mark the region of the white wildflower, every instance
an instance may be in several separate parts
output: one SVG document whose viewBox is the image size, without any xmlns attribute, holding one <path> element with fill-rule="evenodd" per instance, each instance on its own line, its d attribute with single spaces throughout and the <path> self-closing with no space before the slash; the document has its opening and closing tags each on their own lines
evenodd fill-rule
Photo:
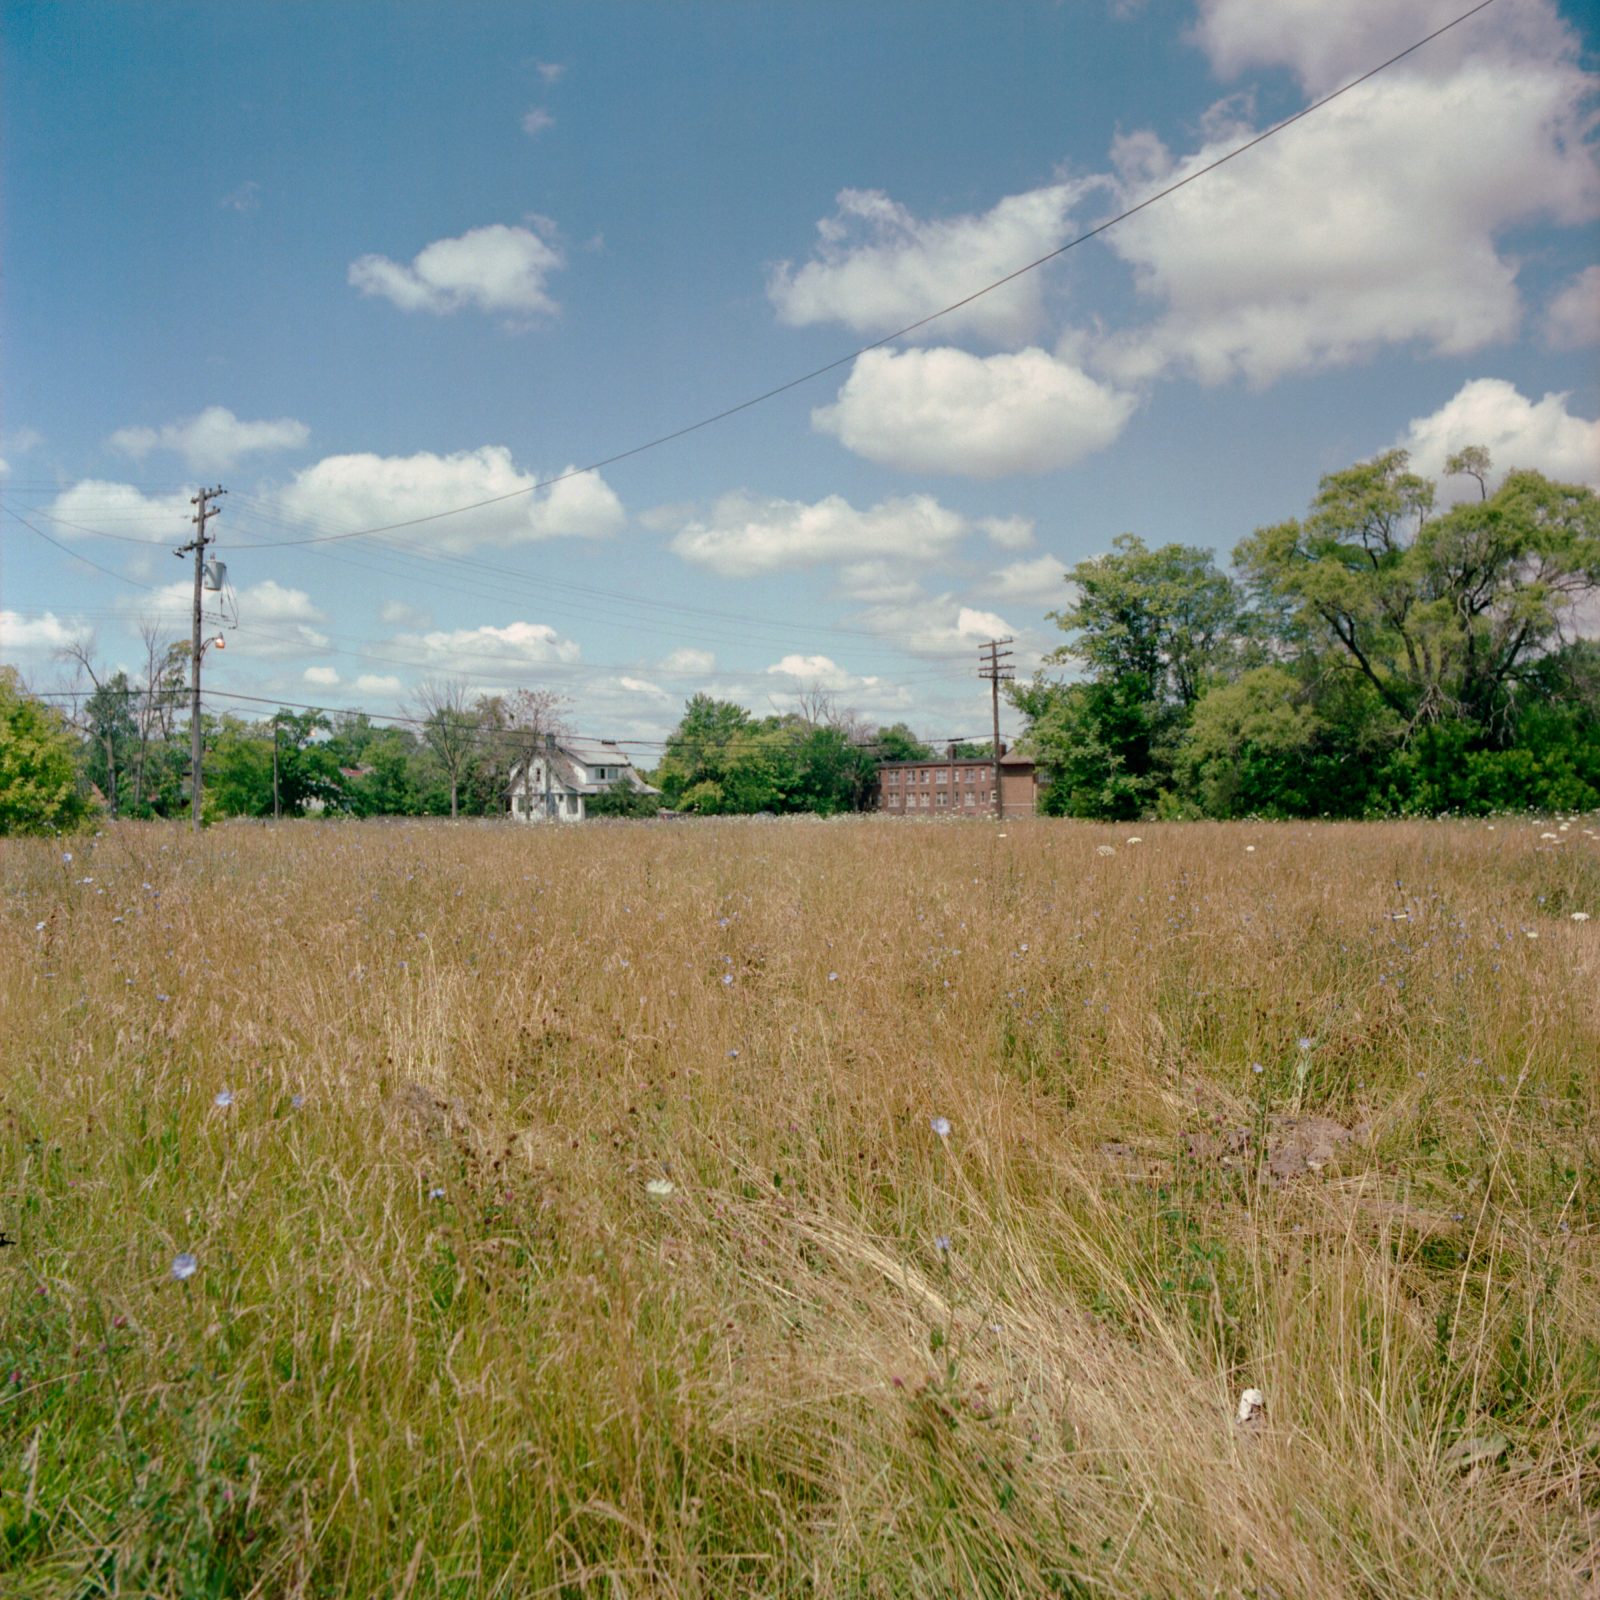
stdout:
<svg viewBox="0 0 1600 1600">
<path fill-rule="evenodd" d="M 675 1185 L 671 1180 L 664 1178 L 653 1178 L 646 1183 L 646 1190 L 650 1195 L 663 1198 L 671 1195 L 675 1189 Z"/>
<path fill-rule="evenodd" d="M 196 1273 L 198 1266 L 197 1258 L 192 1253 L 184 1252 L 175 1256 L 171 1268 L 171 1276 L 178 1281 L 186 1281 Z"/>
<path fill-rule="evenodd" d="M 951 1122 L 943 1116 L 936 1116 L 930 1119 L 930 1127 L 935 1134 L 942 1139 L 948 1137 L 951 1131 Z"/>
</svg>

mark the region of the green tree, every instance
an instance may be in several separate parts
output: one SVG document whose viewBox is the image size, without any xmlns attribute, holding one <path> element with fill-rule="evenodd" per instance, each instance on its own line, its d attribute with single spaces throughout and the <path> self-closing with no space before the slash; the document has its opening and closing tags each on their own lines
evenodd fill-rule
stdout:
<svg viewBox="0 0 1600 1600">
<path fill-rule="evenodd" d="M 80 786 L 73 756 L 72 740 L 61 714 L 24 692 L 15 669 L 0 665 L 0 834 L 36 834 L 66 831 L 80 826 L 90 811 Z"/>
<path fill-rule="evenodd" d="M 900 722 L 885 728 L 878 728 L 874 742 L 878 759 L 885 762 L 902 761 L 923 761 L 933 759 L 933 748 L 917 738 L 905 723 Z"/>
<path fill-rule="evenodd" d="M 659 807 L 659 799 L 624 777 L 605 790 L 587 798 L 585 802 L 585 816 L 595 818 L 639 819 L 656 817 Z"/>
<path fill-rule="evenodd" d="M 1478 738 L 1502 747 L 1514 742 L 1517 719 L 1542 657 L 1560 645 L 1563 622 L 1577 602 L 1600 585 L 1600 504 L 1589 489 L 1555 483 L 1534 472 L 1513 472 L 1493 495 L 1487 493 L 1488 452 L 1471 446 L 1450 462 L 1479 480 L 1480 497 L 1435 516 L 1435 485 L 1409 471 L 1407 454 L 1397 449 L 1323 479 L 1309 517 L 1259 530 L 1238 546 L 1234 557 L 1254 596 L 1277 613 L 1302 647 L 1363 680 L 1393 714 L 1403 741 L 1421 727 L 1459 721 L 1475 726 Z"/>
<path fill-rule="evenodd" d="M 1156 805 L 1173 782 L 1173 762 L 1194 706 L 1210 683 L 1238 670 L 1245 660 L 1245 627 L 1238 590 L 1205 550 L 1171 543 L 1152 550 L 1133 534 L 1117 537 L 1111 552 L 1077 564 L 1068 574 L 1076 598 L 1051 617 L 1072 637 L 1046 660 L 1080 666 L 1085 681 L 1069 684 L 1040 678 L 1013 687 L 1009 696 L 1030 720 L 1025 745 L 1039 764 L 1044 780 L 1043 809 L 1060 814 L 1131 820 Z"/>
</svg>

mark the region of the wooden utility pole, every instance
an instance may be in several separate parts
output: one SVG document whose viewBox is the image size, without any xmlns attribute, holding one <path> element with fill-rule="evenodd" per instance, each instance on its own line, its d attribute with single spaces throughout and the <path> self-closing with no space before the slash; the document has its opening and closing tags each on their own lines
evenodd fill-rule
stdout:
<svg viewBox="0 0 1600 1600">
<path fill-rule="evenodd" d="M 192 520 L 198 529 L 196 539 L 174 552 L 180 557 L 191 552 L 194 556 L 191 651 L 191 826 L 197 833 L 201 827 L 202 777 L 201 667 L 203 649 L 201 634 L 202 624 L 202 588 L 205 548 L 214 540 L 207 537 L 206 522 L 220 512 L 220 507 L 208 507 L 208 502 L 227 493 L 220 487 L 209 489 L 202 488 L 190 501 L 198 509 Z"/>
<path fill-rule="evenodd" d="M 1014 667 L 1004 664 L 1012 654 L 1011 650 L 1001 648 L 1015 642 L 1008 637 L 979 646 L 980 664 L 979 676 L 991 682 L 993 741 L 992 745 L 994 798 L 994 814 L 997 819 L 1004 817 L 1001 785 L 1001 755 L 998 702 L 1000 682 L 1014 679 Z"/>
<path fill-rule="evenodd" d="M 279 740 L 280 724 L 278 716 L 274 714 L 273 723 L 274 742 L 273 747 L 273 816 L 275 821 L 280 820 L 279 761 Z"/>
</svg>

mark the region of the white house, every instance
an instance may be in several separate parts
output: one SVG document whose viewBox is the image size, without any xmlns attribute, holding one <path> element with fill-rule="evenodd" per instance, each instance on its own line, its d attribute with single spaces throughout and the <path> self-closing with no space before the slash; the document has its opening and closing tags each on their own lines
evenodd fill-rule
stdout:
<svg viewBox="0 0 1600 1600">
<path fill-rule="evenodd" d="M 646 784 L 624 752 L 613 742 L 547 737 L 545 749 L 513 770 L 507 793 L 509 814 L 513 819 L 526 822 L 558 821 L 581 822 L 585 815 L 585 798 L 608 790 L 624 781 L 650 796 L 660 792 Z"/>
</svg>

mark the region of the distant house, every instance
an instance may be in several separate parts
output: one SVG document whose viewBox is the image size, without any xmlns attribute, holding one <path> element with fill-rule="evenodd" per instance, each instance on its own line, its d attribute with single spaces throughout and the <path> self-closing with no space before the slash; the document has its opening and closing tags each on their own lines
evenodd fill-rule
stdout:
<svg viewBox="0 0 1600 1600">
<path fill-rule="evenodd" d="M 651 796 L 660 792 L 645 783 L 625 753 L 613 742 L 547 737 L 543 750 L 513 768 L 507 794 L 509 816 L 523 822 L 579 822 L 585 818 L 585 800 L 625 782 Z"/>
<path fill-rule="evenodd" d="M 995 815 L 995 762 L 991 759 L 956 758 L 952 750 L 942 759 L 882 763 L 879 767 L 878 808 L 887 815 L 929 817 L 960 815 L 989 818 Z M 1001 816 L 1014 817 L 1033 815 L 1036 809 L 1039 784 L 1033 760 L 1007 751 L 1002 743 L 1000 760 Z"/>
</svg>

